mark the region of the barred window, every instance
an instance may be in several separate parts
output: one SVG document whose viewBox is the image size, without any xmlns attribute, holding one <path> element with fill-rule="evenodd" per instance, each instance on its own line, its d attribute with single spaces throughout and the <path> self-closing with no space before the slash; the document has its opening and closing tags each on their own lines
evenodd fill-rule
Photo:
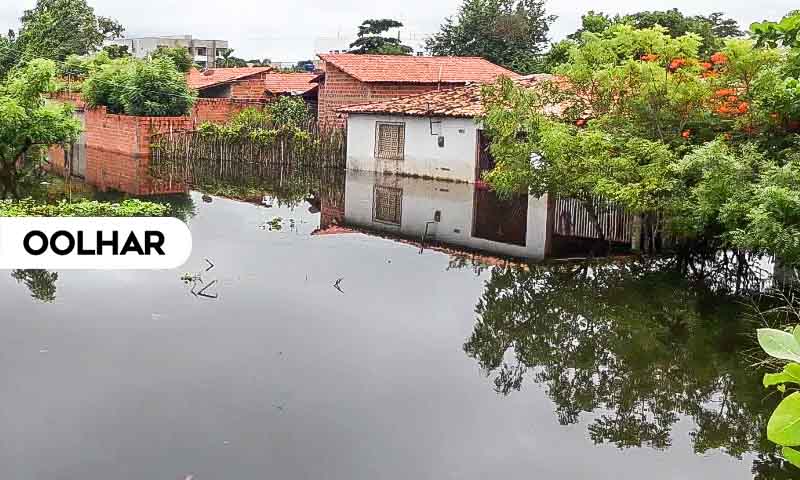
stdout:
<svg viewBox="0 0 800 480">
<path fill-rule="evenodd" d="M 394 160 L 403 160 L 404 156 L 405 130 L 403 123 L 387 123 L 377 122 L 376 127 L 375 158 Z"/>
<path fill-rule="evenodd" d="M 378 185 L 374 187 L 374 197 L 373 220 L 374 221 L 396 225 L 401 225 L 402 205 L 402 195 L 403 191 L 401 188 Z"/>
</svg>

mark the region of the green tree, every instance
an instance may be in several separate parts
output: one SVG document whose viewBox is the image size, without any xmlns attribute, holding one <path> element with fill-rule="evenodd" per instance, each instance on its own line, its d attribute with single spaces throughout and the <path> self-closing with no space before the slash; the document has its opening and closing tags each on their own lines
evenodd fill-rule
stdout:
<svg viewBox="0 0 800 480">
<path fill-rule="evenodd" d="M 582 16 L 581 27 L 575 32 L 567 36 L 571 40 L 580 41 L 584 32 L 602 34 L 615 25 L 624 24 L 629 25 L 637 29 L 645 29 L 660 26 L 665 28 L 667 34 L 674 38 L 680 37 L 690 33 L 698 35 L 701 40 L 698 52 L 701 56 L 707 56 L 723 47 L 723 39 L 738 37 L 743 35 L 736 20 L 724 17 L 724 13 L 716 12 L 706 16 L 699 15 L 693 16 L 687 16 L 675 8 L 664 11 L 644 11 L 622 16 L 618 15 L 612 17 L 601 12 L 590 11 Z"/>
<path fill-rule="evenodd" d="M 121 45 L 111 44 L 103 47 L 103 51 L 112 59 L 121 58 L 131 56 L 127 45 Z"/>
<path fill-rule="evenodd" d="M 24 59 L 45 58 L 62 61 L 70 54 L 85 55 L 93 52 L 100 48 L 104 39 L 120 37 L 124 28 L 117 22 L 109 18 L 95 15 L 94 9 L 87 4 L 85 0 L 38 0 L 34 9 L 26 10 L 21 18 L 21 26 L 18 36 L 19 47 Z"/>
<path fill-rule="evenodd" d="M 145 116 L 179 116 L 188 114 L 194 102 L 195 95 L 187 85 L 185 75 L 177 69 L 172 60 L 165 56 L 158 56 L 149 60 L 140 60 L 129 57 L 114 60 L 101 66 L 84 81 L 82 91 L 84 100 L 90 107 L 106 106 L 109 112 Z"/>
<path fill-rule="evenodd" d="M 152 59 L 162 58 L 163 57 L 171 60 L 179 71 L 185 73 L 189 72 L 193 65 L 193 60 L 188 50 L 184 47 L 171 47 L 159 46 L 151 55 Z"/>
<path fill-rule="evenodd" d="M 16 34 L 13 30 L 9 30 L 7 36 L 0 35 L 0 82 L 4 79 L 10 70 L 18 63 L 20 55 L 19 48 L 16 38 Z"/>
<path fill-rule="evenodd" d="M 367 19 L 359 26 L 358 37 L 354 42 L 350 44 L 350 53 L 365 54 L 409 55 L 413 52 L 412 48 L 401 44 L 400 39 L 381 35 L 393 28 L 399 28 L 403 26 L 401 22 L 390 19 Z"/>
<path fill-rule="evenodd" d="M 312 115 L 306 102 L 301 97 L 281 96 L 275 101 L 269 104 L 266 108 L 268 114 L 275 125 L 280 126 L 289 125 L 297 127 L 305 127 L 312 120 Z"/>
<path fill-rule="evenodd" d="M 539 56 L 547 46 L 549 27 L 556 17 L 545 13 L 544 0 L 464 0 L 455 18 L 447 18 L 440 31 L 432 36 L 426 43 L 426 47 L 432 55 L 478 56 L 515 71 L 526 73 L 539 71 Z"/>
<path fill-rule="evenodd" d="M 39 59 L 29 62 L 26 66 L 13 71 L 0 87 L 0 198 L 19 197 L 21 184 L 44 162 L 44 149 L 50 145 L 71 143 L 76 140 L 80 132 L 80 122 L 73 116 L 71 106 L 47 104 L 43 95 L 55 89 L 54 78 L 56 70 L 55 62 Z"/>
<path fill-rule="evenodd" d="M 723 50 L 714 56 L 714 65 L 698 57 L 700 38 L 692 33 L 674 39 L 661 27 L 637 29 L 621 23 L 600 35 L 588 32 L 582 34 L 582 44 L 571 49 L 569 62 L 556 70 L 560 77 L 535 88 L 523 88 L 507 80 L 484 92 L 487 104 L 485 124 L 498 165 L 486 178 L 501 194 L 529 190 L 538 195 L 546 193 L 577 198 L 583 202 L 590 219 L 596 221 L 595 204 L 598 198 L 614 202 L 643 217 L 649 249 L 663 226 L 680 237 L 682 249 L 749 249 L 794 257 L 797 248 L 792 240 L 798 228 L 793 191 L 797 161 L 787 147 L 766 148 L 767 132 L 787 136 L 767 101 L 780 83 L 780 52 L 758 48 L 746 40 L 729 40 Z M 560 119 L 543 113 L 556 105 L 562 110 Z M 603 238 L 601 225 L 595 221 L 598 237 Z"/>
<path fill-rule="evenodd" d="M 218 52 L 221 52 L 221 56 L 216 58 L 215 65 L 218 68 L 238 68 L 247 67 L 248 62 L 246 60 L 233 56 L 234 49 L 226 48 L 228 49 L 218 49 Z"/>
</svg>

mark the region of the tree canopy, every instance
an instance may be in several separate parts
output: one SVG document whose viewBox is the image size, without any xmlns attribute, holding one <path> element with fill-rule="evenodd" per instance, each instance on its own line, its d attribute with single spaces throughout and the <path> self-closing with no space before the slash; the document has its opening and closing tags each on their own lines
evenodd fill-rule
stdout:
<svg viewBox="0 0 800 480">
<path fill-rule="evenodd" d="M 478 56 L 520 73 L 530 73 L 539 70 L 539 56 L 547 46 L 549 27 L 556 17 L 545 12 L 544 0 L 465 0 L 455 17 L 447 18 L 439 31 L 428 40 L 426 46 L 428 51 L 433 55 Z"/>
<path fill-rule="evenodd" d="M 170 59 L 179 71 L 185 73 L 189 72 L 193 65 L 193 60 L 188 50 L 184 47 L 170 47 L 160 46 L 150 55 L 154 59 L 162 57 Z M 126 55 L 116 56 L 108 55 L 112 58 L 119 58 Z"/>
<path fill-rule="evenodd" d="M 24 59 L 45 58 L 62 61 L 70 54 L 84 55 L 92 53 L 101 47 L 104 39 L 120 37 L 124 28 L 115 20 L 95 14 L 94 9 L 87 4 L 86 0 L 37 0 L 35 7 L 24 12 L 21 18 L 21 27 L 18 34 L 19 49 Z"/>
<path fill-rule="evenodd" d="M 172 59 L 165 55 L 157 55 L 153 58 L 144 60 L 127 57 L 111 60 L 106 56 L 107 61 L 94 65 L 83 83 L 82 90 L 83 98 L 90 107 L 105 106 L 112 113 L 146 116 L 179 116 L 188 114 L 193 104 L 196 94 L 188 87 L 185 75 L 177 69 Z"/>
<path fill-rule="evenodd" d="M 24 67 L 14 70 L 0 87 L 0 198 L 18 197 L 20 193 L 20 186 L 43 161 L 44 151 L 50 145 L 69 143 L 77 139 L 81 129 L 79 121 L 73 117 L 71 107 L 66 105 L 50 104 L 45 102 L 44 95 L 55 88 L 54 78 L 56 71 L 56 64 L 51 60 L 38 59 L 30 62 Z"/>
<path fill-rule="evenodd" d="M 367 19 L 359 26 L 358 37 L 354 42 L 350 44 L 350 53 L 363 54 L 407 55 L 413 52 L 412 48 L 402 44 L 398 38 L 381 35 L 393 28 L 399 28 L 403 26 L 401 22 L 391 19 Z"/>
<path fill-rule="evenodd" d="M 776 254 L 800 262 L 800 196 L 800 159 L 797 154 L 797 89 L 787 67 L 785 52 L 756 46 L 751 40 L 728 40 L 722 50 L 706 58 L 699 53 L 702 39 L 693 32 L 674 38 L 662 26 L 642 29 L 619 23 L 601 33 L 583 32 L 580 42 L 569 49 L 569 61 L 555 70 L 559 77 L 536 88 L 524 88 L 507 80 L 485 90 L 486 114 L 484 124 L 492 139 L 491 151 L 499 165 L 486 178 L 499 192 L 528 191 L 573 197 L 582 200 L 591 219 L 594 199 L 606 199 L 642 216 L 650 239 L 666 233 L 679 239 L 680 248 L 717 250 L 727 248 Z M 559 119 L 543 113 L 545 105 L 558 105 L 563 111 Z"/>
</svg>

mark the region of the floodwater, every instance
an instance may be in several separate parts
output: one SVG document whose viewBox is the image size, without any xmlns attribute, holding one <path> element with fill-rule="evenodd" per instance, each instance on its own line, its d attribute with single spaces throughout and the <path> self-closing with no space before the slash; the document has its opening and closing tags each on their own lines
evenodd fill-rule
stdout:
<svg viewBox="0 0 800 480">
<path fill-rule="evenodd" d="M 308 185 L 283 172 L 257 186 L 227 189 L 252 203 L 193 193 L 177 203 L 194 236 L 193 256 L 181 271 L 43 272 L 1 272 L 3 312 L 0 317 L 0 479 L 103 479 L 456 479 L 515 478 L 632 480 L 792 478 L 762 434 L 774 402 L 760 386 L 760 373 L 751 369 L 752 324 L 736 299 L 673 274 L 664 262 L 546 263 L 518 269 L 475 252 L 496 242 L 518 243 L 519 228 L 494 228 L 494 238 L 471 241 L 476 195 L 471 186 L 449 185 L 464 192 L 448 200 L 436 182 L 340 176 L 343 185 Z M 439 210 L 441 219 L 431 237 L 450 247 L 420 248 L 418 222 Z M 453 245 L 468 248 L 470 253 L 456 254 Z"/>
</svg>

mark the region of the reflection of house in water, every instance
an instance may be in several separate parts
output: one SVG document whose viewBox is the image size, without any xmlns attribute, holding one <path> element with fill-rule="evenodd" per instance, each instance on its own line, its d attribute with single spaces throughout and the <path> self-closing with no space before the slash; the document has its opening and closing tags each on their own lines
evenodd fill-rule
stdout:
<svg viewBox="0 0 800 480">
<path fill-rule="evenodd" d="M 596 238 L 593 224 L 579 203 L 569 199 L 552 199 L 545 195 L 541 198 L 520 195 L 510 199 L 501 199 L 494 192 L 480 185 L 414 178 L 401 176 L 349 171 L 346 175 L 344 198 L 321 198 L 321 229 L 325 230 L 337 225 L 389 237 L 433 244 L 462 250 L 487 252 L 493 255 L 533 259 L 588 253 Z M 630 217 L 620 210 L 608 207 L 601 210 L 600 221 L 610 241 L 619 246 L 630 245 Z"/>
<path fill-rule="evenodd" d="M 499 200 L 494 193 L 465 183 L 456 183 L 368 173 L 347 172 L 343 225 L 369 230 L 419 241 L 424 236 L 426 242 L 488 252 L 506 256 L 540 259 L 546 256 L 547 198 L 521 197 L 508 201 Z"/>
</svg>

